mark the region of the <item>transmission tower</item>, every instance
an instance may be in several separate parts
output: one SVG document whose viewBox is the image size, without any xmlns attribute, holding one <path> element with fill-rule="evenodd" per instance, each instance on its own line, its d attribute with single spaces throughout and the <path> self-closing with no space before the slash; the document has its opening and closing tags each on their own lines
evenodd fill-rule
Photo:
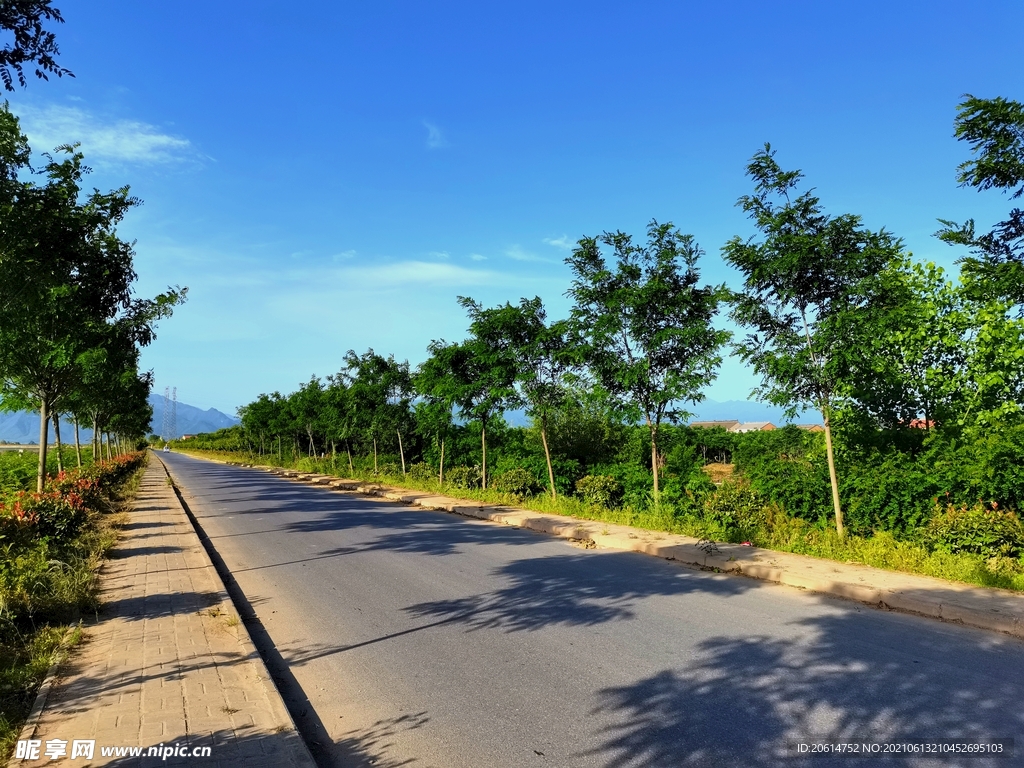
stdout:
<svg viewBox="0 0 1024 768">
<path fill-rule="evenodd" d="M 163 407 L 163 421 L 161 438 L 165 441 L 172 440 L 177 438 L 176 408 L 177 401 L 176 394 L 176 387 L 165 387 Z"/>
</svg>

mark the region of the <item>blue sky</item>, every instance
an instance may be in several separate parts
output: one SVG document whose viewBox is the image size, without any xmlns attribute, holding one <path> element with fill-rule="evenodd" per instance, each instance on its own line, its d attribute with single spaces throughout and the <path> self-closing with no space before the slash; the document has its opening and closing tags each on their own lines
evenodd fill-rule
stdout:
<svg viewBox="0 0 1024 768">
<path fill-rule="evenodd" d="M 1022 99 L 1019 54 L 1024 7 L 1020 2 L 885 2 L 558 3 L 232 2 L 123 3 L 104 0 L 54 0 L 68 22 L 56 30 L 64 64 L 78 77 L 31 83 L 8 98 L 37 150 L 81 140 L 96 187 L 130 186 L 146 202 L 122 224 L 122 235 L 137 240 L 139 293 L 152 295 L 171 283 L 189 286 L 190 301 L 163 325 L 142 363 L 156 373 L 157 391 L 176 385 L 180 401 L 230 412 L 264 391 L 290 391 L 311 375 L 335 372 L 346 349 L 373 349 L 418 363 L 432 338 L 462 339 L 467 322 L 454 297 L 468 294 L 488 305 L 540 294 L 555 317 L 566 313 L 569 273 L 562 260 L 578 237 L 618 229 L 640 235 L 650 218 L 673 222 L 703 245 L 705 278 L 737 284 L 718 251 L 729 237 L 753 233 L 734 201 L 749 190 L 744 163 L 768 140 L 784 167 L 802 168 L 830 211 L 860 213 L 868 225 L 898 233 L 917 257 L 950 266 L 958 254 L 932 237 L 939 217 L 993 223 L 1011 207 L 1002 195 L 956 188 L 955 168 L 968 154 L 951 136 L 955 106 L 963 93 Z M 746 399 L 755 378 L 734 360 L 706 393 L 716 400 Z"/>
</svg>

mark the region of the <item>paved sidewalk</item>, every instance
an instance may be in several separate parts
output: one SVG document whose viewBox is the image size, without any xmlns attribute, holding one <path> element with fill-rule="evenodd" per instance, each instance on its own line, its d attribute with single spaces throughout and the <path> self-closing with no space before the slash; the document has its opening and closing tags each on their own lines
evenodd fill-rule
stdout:
<svg viewBox="0 0 1024 768">
<path fill-rule="evenodd" d="M 20 738 L 41 741 L 38 760 L 11 759 L 10 766 L 52 765 L 97 766 L 115 762 L 119 765 L 286 766 L 313 767 L 313 762 L 198 537 L 167 480 L 166 472 L 159 461 L 151 459 L 123 538 L 103 568 L 99 620 L 86 624 L 85 640 L 59 669 L 39 714 L 31 718 Z M 102 757 L 101 747 L 142 747 L 142 753 L 157 745 L 191 749 L 210 747 L 209 757 Z M 94 759 L 71 759 L 73 740 L 95 740 Z M 66 755 L 52 761 L 44 754 L 50 740 L 66 741 Z"/>
<path fill-rule="evenodd" d="M 346 492 L 353 492 L 534 530 L 572 540 L 585 547 L 635 551 L 694 566 L 776 582 L 884 608 L 914 613 L 1009 634 L 1024 638 L 1024 594 L 1007 590 L 978 587 L 945 580 L 795 554 L 722 543 L 709 547 L 690 537 L 476 502 L 415 491 L 275 468 L 260 467 L 281 476 Z"/>
</svg>

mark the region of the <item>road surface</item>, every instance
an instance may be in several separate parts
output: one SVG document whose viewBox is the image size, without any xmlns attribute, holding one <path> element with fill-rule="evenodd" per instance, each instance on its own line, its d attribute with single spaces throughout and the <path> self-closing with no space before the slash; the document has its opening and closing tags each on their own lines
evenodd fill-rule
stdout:
<svg viewBox="0 0 1024 768">
<path fill-rule="evenodd" d="M 1024 765 L 1024 643 L 1006 636 L 867 607 L 741 577 L 701 572 L 635 553 L 583 550 L 537 533 L 301 485 L 258 470 L 215 464 L 172 453 L 162 455 L 192 512 L 249 605 L 242 612 L 320 765 L 496 768 L 621 766 L 932 765 L 1005 766 Z M 1016 738 L 1015 758 L 816 759 L 791 757 L 796 742 L 893 742 L 955 738 L 971 742 Z"/>
</svg>

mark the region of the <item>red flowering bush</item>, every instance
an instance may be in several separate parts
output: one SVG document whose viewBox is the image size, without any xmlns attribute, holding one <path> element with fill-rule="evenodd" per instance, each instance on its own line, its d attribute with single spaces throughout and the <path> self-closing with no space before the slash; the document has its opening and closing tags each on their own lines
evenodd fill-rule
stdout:
<svg viewBox="0 0 1024 768">
<path fill-rule="evenodd" d="M 7 543 L 23 543 L 32 538 L 48 537 L 60 541 L 67 541 L 78 534 L 87 519 L 89 510 L 103 509 L 105 492 L 125 480 L 143 464 L 145 457 L 142 453 L 120 455 L 111 460 L 62 472 L 48 482 L 44 494 L 20 491 L 0 501 L 0 534 Z"/>
</svg>

